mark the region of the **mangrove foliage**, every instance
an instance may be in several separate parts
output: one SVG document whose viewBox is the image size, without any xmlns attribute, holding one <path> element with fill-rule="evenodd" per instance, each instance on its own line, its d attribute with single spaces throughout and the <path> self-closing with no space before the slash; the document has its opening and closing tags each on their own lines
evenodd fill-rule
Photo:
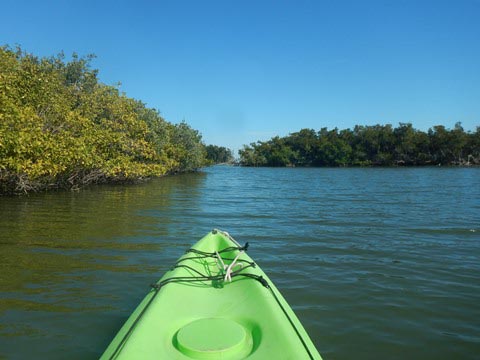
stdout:
<svg viewBox="0 0 480 360">
<path fill-rule="evenodd" d="M 118 86 L 112 86 L 101 83 L 98 78 L 98 70 L 92 69 L 90 65 L 93 56 L 81 57 L 75 54 L 66 62 L 64 55 L 40 58 L 19 49 L 5 46 L 0 48 L 0 193 L 19 193 L 54 188 L 74 188 L 94 183 L 134 181 L 174 173 L 194 170 L 206 164 L 206 151 L 199 132 L 191 128 L 187 123 L 173 124 L 162 118 L 157 110 L 148 107 L 140 101 L 128 97 L 119 91 Z"/>
<path fill-rule="evenodd" d="M 234 158 L 231 150 L 227 148 L 222 146 L 212 145 L 207 145 L 206 148 L 206 157 L 208 161 L 210 164 L 214 164 L 231 163 L 234 161 Z"/>
<path fill-rule="evenodd" d="M 245 146 L 239 152 L 241 165 L 248 166 L 270 166 L 274 167 L 293 166 L 312 166 L 316 167 L 327 166 L 335 167 L 344 166 L 414 166 L 437 165 L 480 165 L 480 127 L 477 127 L 476 132 L 465 132 L 459 122 L 450 130 L 441 125 L 435 126 L 426 132 L 415 129 L 410 123 L 401 123 L 395 128 L 391 125 L 355 126 L 353 130 L 349 129 L 342 130 L 322 128 L 319 132 L 312 129 L 304 129 L 284 137 L 274 137 L 268 141 L 254 143 Z"/>
</svg>

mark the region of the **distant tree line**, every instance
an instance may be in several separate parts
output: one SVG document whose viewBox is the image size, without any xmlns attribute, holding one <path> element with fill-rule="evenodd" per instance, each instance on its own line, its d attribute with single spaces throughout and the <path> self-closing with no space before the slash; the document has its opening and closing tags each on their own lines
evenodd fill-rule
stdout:
<svg viewBox="0 0 480 360">
<path fill-rule="evenodd" d="M 333 167 L 346 166 L 415 166 L 438 165 L 480 165 L 480 126 L 473 132 L 465 132 L 459 122 L 450 130 L 441 125 L 435 126 L 426 132 L 414 129 L 411 123 L 401 123 L 395 128 L 391 125 L 355 126 L 353 130 L 349 129 L 341 130 L 323 128 L 319 131 L 304 129 L 284 137 L 274 137 L 268 141 L 254 143 L 245 146 L 239 152 L 240 164 L 244 166 L 261 166 L 282 167 L 287 166 L 314 167 L 329 166 Z"/>
<path fill-rule="evenodd" d="M 205 149 L 206 149 L 206 155 L 207 161 L 211 164 L 231 163 L 234 160 L 233 155 L 231 150 L 225 147 L 213 145 L 207 145 Z"/>
<path fill-rule="evenodd" d="M 74 188 L 93 183 L 142 180 L 149 177 L 194 170 L 206 164 L 206 151 L 199 132 L 191 128 L 187 123 L 173 124 L 162 118 L 157 110 L 149 108 L 142 102 L 128 97 L 113 86 L 106 85 L 98 81 L 98 70 L 91 69 L 90 65 L 93 55 L 82 58 L 73 53 L 71 61 L 66 61 L 63 54 L 48 58 L 39 58 L 18 48 L 14 49 L 6 46 L 0 48 L 0 193 L 20 193 L 55 188 Z"/>
</svg>

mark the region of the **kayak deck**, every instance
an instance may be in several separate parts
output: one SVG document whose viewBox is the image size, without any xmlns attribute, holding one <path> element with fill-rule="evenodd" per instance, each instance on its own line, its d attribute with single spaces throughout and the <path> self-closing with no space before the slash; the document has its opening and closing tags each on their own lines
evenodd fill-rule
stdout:
<svg viewBox="0 0 480 360">
<path fill-rule="evenodd" d="M 322 359 L 295 314 L 270 280 L 245 252 L 248 245 L 243 248 L 225 232 L 214 230 L 199 241 L 180 258 L 172 269 L 157 282 L 132 314 L 104 353 L 101 359 L 219 359 L 230 360 L 245 359 Z"/>
</svg>

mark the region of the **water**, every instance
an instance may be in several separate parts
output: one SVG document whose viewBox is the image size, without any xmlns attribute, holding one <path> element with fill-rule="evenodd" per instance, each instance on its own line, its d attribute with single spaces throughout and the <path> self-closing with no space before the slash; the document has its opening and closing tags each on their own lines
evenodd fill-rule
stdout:
<svg viewBox="0 0 480 360">
<path fill-rule="evenodd" d="M 404 359 L 474 359 L 480 356 L 480 169 L 436 168 L 402 169 L 262 169 L 215 167 L 200 173 L 165 178 L 134 186 L 102 186 L 75 192 L 61 192 L 0 199 L 0 358 L 22 359 L 32 356 L 51 359 L 95 359 L 100 355 L 121 325 L 148 290 L 148 285 L 160 277 L 188 246 L 215 227 L 229 231 L 240 243 L 251 242 L 249 253 L 272 279 L 294 309 L 325 359 Z"/>
</svg>

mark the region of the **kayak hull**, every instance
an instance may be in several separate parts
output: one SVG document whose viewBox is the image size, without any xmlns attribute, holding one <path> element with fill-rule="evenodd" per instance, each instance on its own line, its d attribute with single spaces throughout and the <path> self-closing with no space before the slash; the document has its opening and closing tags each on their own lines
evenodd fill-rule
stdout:
<svg viewBox="0 0 480 360">
<path fill-rule="evenodd" d="M 167 272 L 146 296 L 129 318 L 100 359 L 221 359 L 225 360 L 250 359 L 322 359 L 300 322 L 284 299 L 267 276 L 227 233 L 214 230 L 195 244 L 192 249 L 180 258 L 173 270 Z"/>
</svg>

